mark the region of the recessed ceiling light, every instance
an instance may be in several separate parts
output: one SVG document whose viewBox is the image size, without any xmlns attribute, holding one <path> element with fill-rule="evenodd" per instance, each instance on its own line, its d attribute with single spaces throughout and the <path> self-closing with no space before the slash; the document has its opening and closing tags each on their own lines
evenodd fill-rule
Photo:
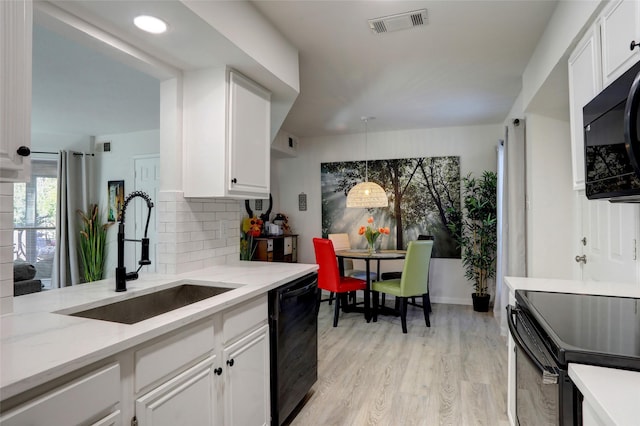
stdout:
<svg viewBox="0 0 640 426">
<path fill-rule="evenodd" d="M 140 29 L 147 32 L 154 34 L 160 34 L 166 32 L 167 28 L 167 24 L 162 20 L 158 18 L 151 16 L 145 15 L 141 15 L 134 18 L 134 24 Z"/>
</svg>

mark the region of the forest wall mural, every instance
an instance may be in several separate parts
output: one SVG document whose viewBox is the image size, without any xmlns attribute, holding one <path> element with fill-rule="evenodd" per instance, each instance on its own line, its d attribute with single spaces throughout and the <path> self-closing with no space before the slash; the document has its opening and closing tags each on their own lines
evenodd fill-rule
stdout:
<svg viewBox="0 0 640 426">
<path fill-rule="evenodd" d="M 324 237 L 331 233 L 348 233 L 353 248 L 366 248 L 366 239 L 358 234 L 359 227 L 367 224 L 367 219 L 372 215 L 376 227 L 389 227 L 390 233 L 379 238 L 379 247 L 383 249 L 406 249 L 408 242 L 417 239 L 420 234 L 432 235 L 435 239 L 432 257 L 441 258 L 460 258 L 460 251 L 447 226 L 450 222 L 460 221 L 460 156 L 427 157 L 368 161 L 368 180 L 380 184 L 385 190 L 389 198 L 388 208 L 364 209 L 346 208 L 346 196 L 350 189 L 358 183 L 365 180 L 365 161 L 321 163 L 322 225 L 322 232 Z"/>
</svg>

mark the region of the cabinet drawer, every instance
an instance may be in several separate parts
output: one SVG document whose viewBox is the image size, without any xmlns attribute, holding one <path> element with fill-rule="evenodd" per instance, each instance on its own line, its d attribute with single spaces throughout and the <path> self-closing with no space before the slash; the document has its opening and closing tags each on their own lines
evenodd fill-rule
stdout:
<svg viewBox="0 0 640 426">
<path fill-rule="evenodd" d="M 285 237 L 284 240 L 284 255 L 288 255 L 292 254 L 293 246 L 293 237 Z"/>
<path fill-rule="evenodd" d="M 93 420 L 104 416 L 115 407 L 120 400 L 120 368 L 118 363 L 107 366 L 94 372 L 81 377 L 73 381 L 8 412 L 0 418 L 0 422 L 3 426 L 24 425 L 69 425 L 86 424 Z"/>
<path fill-rule="evenodd" d="M 268 307 L 266 295 L 260 297 L 248 302 L 242 306 L 223 313 L 223 326 L 224 342 L 226 343 L 258 325 L 266 322 L 268 317 Z"/>
<path fill-rule="evenodd" d="M 109 415 L 94 423 L 90 426 L 116 426 L 121 424 L 121 412 L 122 411 L 118 410 Z"/>
<path fill-rule="evenodd" d="M 190 327 L 173 335 L 135 352 L 135 392 L 137 393 L 147 386 L 162 378 L 170 375 L 194 361 L 210 353 L 214 348 L 214 330 L 212 320 L 205 323 Z"/>
</svg>

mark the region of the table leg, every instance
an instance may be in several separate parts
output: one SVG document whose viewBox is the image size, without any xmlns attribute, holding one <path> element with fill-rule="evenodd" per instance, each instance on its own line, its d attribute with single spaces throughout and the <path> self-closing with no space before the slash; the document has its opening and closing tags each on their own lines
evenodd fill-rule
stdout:
<svg viewBox="0 0 640 426">
<path fill-rule="evenodd" d="M 365 258 L 366 268 L 366 276 L 367 288 L 365 289 L 364 300 L 365 308 L 364 306 L 365 314 L 365 318 L 368 324 L 371 320 L 370 303 L 371 279 L 370 274 L 370 260 Z"/>
</svg>

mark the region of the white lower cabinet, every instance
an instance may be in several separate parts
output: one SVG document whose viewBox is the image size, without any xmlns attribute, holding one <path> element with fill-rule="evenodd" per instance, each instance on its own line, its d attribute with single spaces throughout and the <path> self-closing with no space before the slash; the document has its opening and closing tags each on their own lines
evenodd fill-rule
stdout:
<svg viewBox="0 0 640 426">
<path fill-rule="evenodd" d="M 215 356 L 211 356 L 200 363 L 154 389 L 136 400 L 135 407 L 138 425 L 168 426 L 181 425 L 212 425 L 216 416 L 216 387 Z"/>
<path fill-rule="evenodd" d="M 95 424 L 99 425 L 120 424 L 120 418 L 117 405 L 120 401 L 120 369 L 119 364 L 113 363 L 70 381 L 30 400 L 2 414 L 0 418 L 0 423 L 4 426 L 45 425 L 86 425 Z M 37 392 L 37 388 L 32 391 Z"/>
<path fill-rule="evenodd" d="M 269 332 L 268 326 L 264 325 L 236 342 L 227 346 L 222 353 L 225 365 L 224 402 L 225 406 L 224 417 L 224 425 L 228 426 L 237 425 L 270 425 L 270 397 Z"/>
<path fill-rule="evenodd" d="M 122 424 L 121 413 L 120 409 L 108 415 L 90 426 L 117 426 Z"/>
<path fill-rule="evenodd" d="M 267 298 L 265 294 L 129 349 L 104 360 L 103 365 L 90 371 L 70 373 L 68 381 L 61 377 L 43 388 L 35 388 L 19 396 L 20 400 L 2 401 L 3 409 L 0 415 L 0 426 L 46 425 L 92 425 L 97 426 L 136 425 L 140 426 L 179 425 L 215 426 L 228 425 L 257 426 L 270 424 L 270 358 Z"/>
<path fill-rule="evenodd" d="M 215 315 L 195 325 L 188 326 L 134 349 L 130 355 L 134 357 L 133 382 L 131 386 L 135 400 L 135 416 L 138 426 L 179 425 L 232 425 L 257 426 L 270 424 L 270 371 L 267 297 L 264 295 Z M 125 418 L 123 424 L 128 424 Z"/>
</svg>

